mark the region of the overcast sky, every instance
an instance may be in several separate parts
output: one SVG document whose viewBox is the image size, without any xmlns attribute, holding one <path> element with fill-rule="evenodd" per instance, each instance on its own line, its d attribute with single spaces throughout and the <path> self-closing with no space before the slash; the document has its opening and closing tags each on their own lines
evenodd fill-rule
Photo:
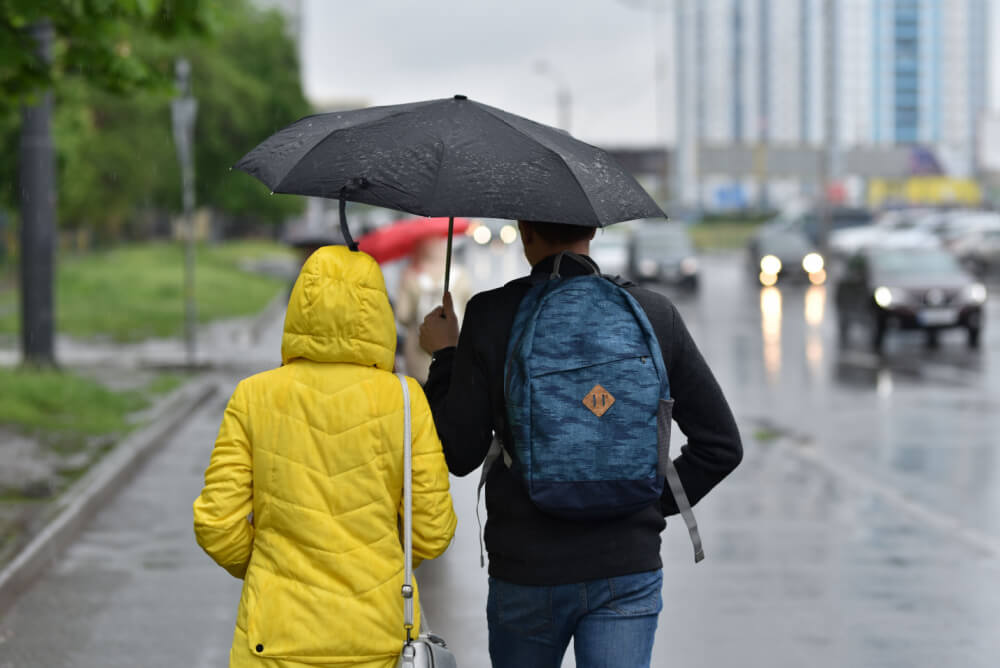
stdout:
<svg viewBox="0 0 1000 668">
<path fill-rule="evenodd" d="M 667 66 L 662 89 L 666 103 L 657 104 L 654 64 L 656 56 L 655 36 L 671 35 L 668 14 L 660 31 L 654 30 L 654 13 L 646 8 L 658 0 L 305 0 L 302 42 L 304 80 L 307 94 L 315 103 L 345 101 L 352 106 L 393 104 L 461 94 L 544 123 L 557 124 L 556 81 L 535 71 L 542 60 L 571 90 L 570 130 L 576 137 L 605 147 L 647 145 L 662 137 L 671 142 L 674 129 L 672 94 L 673 47 L 664 40 L 659 45 Z M 993 67 L 992 108 L 1000 107 L 1000 67 Z M 991 35 L 1000 35 L 1000 11 L 993 10 Z M 1000 40 L 992 39 L 993 62 L 1000 60 Z M 661 128 L 657 127 L 657 106 L 663 107 Z"/>
</svg>

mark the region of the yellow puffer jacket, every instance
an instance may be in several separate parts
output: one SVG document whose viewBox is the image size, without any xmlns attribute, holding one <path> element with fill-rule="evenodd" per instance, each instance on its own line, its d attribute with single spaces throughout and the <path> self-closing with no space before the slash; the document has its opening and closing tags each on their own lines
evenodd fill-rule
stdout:
<svg viewBox="0 0 1000 668">
<path fill-rule="evenodd" d="M 402 511 L 403 461 L 403 397 L 398 379 L 392 373 L 396 343 L 394 320 L 379 267 L 368 255 L 333 246 L 319 249 L 306 261 L 291 293 L 284 328 L 281 367 L 244 379 L 236 388 L 225 411 L 200 496 L 194 503 L 194 528 L 198 542 L 215 561 L 237 578 L 245 578 L 229 665 L 279 667 L 324 664 L 377 666 L 392 665 L 404 638 L 401 590 L 404 562 L 398 523 Z M 448 471 L 426 398 L 416 381 L 408 378 L 412 413 L 414 562 L 440 555 L 451 541 L 456 525 L 449 489 Z"/>
</svg>

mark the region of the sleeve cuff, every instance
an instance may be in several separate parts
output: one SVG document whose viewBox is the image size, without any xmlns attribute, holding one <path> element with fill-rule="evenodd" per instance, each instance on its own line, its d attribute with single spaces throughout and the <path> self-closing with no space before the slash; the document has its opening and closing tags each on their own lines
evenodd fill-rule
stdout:
<svg viewBox="0 0 1000 668">
<path fill-rule="evenodd" d="M 436 351 L 431 355 L 432 363 L 440 361 L 450 362 L 453 358 L 457 347 L 451 346 Z"/>
</svg>

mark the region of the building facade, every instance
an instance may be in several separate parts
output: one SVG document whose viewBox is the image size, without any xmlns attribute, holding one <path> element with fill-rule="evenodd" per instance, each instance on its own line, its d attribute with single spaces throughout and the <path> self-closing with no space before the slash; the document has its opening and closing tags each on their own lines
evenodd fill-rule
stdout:
<svg viewBox="0 0 1000 668">
<path fill-rule="evenodd" d="M 950 175 L 966 178 L 975 172 L 979 128 L 989 107 L 989 52 L 988 31 L 990 0 L 678 0 L 673 4 L 677 75 L 677 186 L 686 200 L 698 193 L 704 174 L 697 163 L 697 145 L 726 145 L 828 147 L 832 138 L 833 153 L 855 147 L 918 145 L 932 149 Z M 757 198 L 765 197 L 770 179 L 757 173 Z M 830 165 L 833 177 L 843 177 L 834 158 Z"/>
</svg>

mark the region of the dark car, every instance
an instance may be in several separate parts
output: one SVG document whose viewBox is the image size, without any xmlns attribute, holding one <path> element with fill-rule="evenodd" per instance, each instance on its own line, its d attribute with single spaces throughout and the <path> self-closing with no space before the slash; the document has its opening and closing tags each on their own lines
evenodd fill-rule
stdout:
<svg viewBox="0 0 1000 668">
<path fill-rule="evenodd" d="M 928 345 L 936 345 L 939 331 L 952 328 L 967 329 L 967 342 L 970 347 L 978 347 L 983 319 L 982 309 L 987 297 L 986 287 L 974 279 L 949 252 L 941 248 L 926 247 L 908 248 L 888 248 L 868 247 L 848 258 L 835 286 L 835 299 L 841 343 L 847 343 L 852 325 L 859 324 L 867 326 L 874 349 L 881 349 L 887 332 L 897 329 L 926 331 Z"/>
<path fill-rule="evenodd" d="M 648 282 L 675 285 L 688 290 L 696 290 L 699 282 L 699 266 L 697 253 L 686 225 L 680 222 L 640 221 L 634 229 L 629 245 L 628 268 L 629 276 L 638 283 Z"/>
<path fill-rule="evenodd" d="M 818 249 L 798 221 L 782 221 L 766 224 L 760 227 L 747 243 L 747 258 L 751 273 L 765 286 L 771 286 L 779 282 L 799 281 L 819 285 L 824 283 L 826 279 L 825 261 Z"/>
<path fill-rule="evenodd" d="M 872 225 L 874 218 L 870 211 L 863 208 L 840 206 L 833 206 L 829 213 L 829 220 L 825 219 L 823 212 L 819 209 L 813 209 L 803 213 L 799 219 L 805 233 L 814 244 L 825 246 L 827 233 L 831 233 L 850 228 Z"/>
</svg>

